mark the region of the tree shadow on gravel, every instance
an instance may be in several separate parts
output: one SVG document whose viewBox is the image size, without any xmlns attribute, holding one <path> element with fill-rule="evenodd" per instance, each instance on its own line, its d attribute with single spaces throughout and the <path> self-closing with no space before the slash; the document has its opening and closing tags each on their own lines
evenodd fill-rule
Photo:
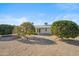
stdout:
<svg viewBox="0 0 79 59">
<path fill-rule="evenodd" d="M 13 35 L 5 35 L 1 37 L 0 36 L 0 41 L 10 41 L 18 39 L 17 38 L 17 36 Z"/>
<path fill-rule="evenodd" d="M 37 44 L 44 45 L 48 45 L 57 44 L 53 41 L 48 39 L 35 37 L 31 37 L 33 38 L 29 38 L 29 40 L 25 39 L 21 40 L 23 39 L 17 41 L 28 44 Z"/>
<path fill-rule="evenodd" d="M 67 43 L 72 45 L 79 46 L 79 40 L 63 40 L 63 42 Z"/>
</svg>

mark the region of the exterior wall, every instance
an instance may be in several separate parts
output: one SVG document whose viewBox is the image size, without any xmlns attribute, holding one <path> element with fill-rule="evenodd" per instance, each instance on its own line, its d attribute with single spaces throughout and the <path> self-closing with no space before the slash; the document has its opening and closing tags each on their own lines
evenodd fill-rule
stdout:
<svg viewBox="0 0 79 59">
<path fill-rule="evenodd" d="M 40 30 L 40 34 L 51 34 L 51 32 L 49 28 L 43 28 Z"/>
<path fill-rule="evenodd" d="M 51 32 L 50 28 L 37 28 L 36 30 L 37 34 L 51 34 Z"/>
</svg>

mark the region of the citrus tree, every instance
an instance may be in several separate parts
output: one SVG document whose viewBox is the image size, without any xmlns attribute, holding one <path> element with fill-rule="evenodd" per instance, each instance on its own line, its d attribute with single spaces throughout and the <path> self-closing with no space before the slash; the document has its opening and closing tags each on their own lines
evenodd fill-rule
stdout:
<svg viewBox="0 0 79 59">
<path fill-rule="evenodd" d="M 51 30 L 53 34 L 58 36 L 59 37 L 63 39 L 64 38 L 74 38 L 78 36 L 79 34 L 79 29 L 77 24 L 71 21 L 65 20 L 61 20 L 59 21 L 55 21 L 51 26 Z"/>
<path fill-rule="evenodd" d="M 14 28 L 13 33 L 14 33 L 20 37 L 23 38 L 27 38 L 28 40 L 28 37 L 26 36 L 35 34 L 35 28 L 33 24 L 29 22 L 25 22 L 21 24 L 21 25 Z"/>
<path fill-rule="evenodd" d="M 13 34 L 17 35 L 19 38 L 21 35 L 21 27 L 20 26 L 16 26 L 13 30 Z"/>
</svg>

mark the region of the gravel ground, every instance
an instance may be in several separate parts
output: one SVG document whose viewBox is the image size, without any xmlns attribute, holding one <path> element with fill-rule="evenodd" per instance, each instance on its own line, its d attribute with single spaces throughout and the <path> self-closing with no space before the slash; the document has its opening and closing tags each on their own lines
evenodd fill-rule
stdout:
<svg viewBox="0 0 79 59">
<path fill-rule="evenodd" d="M 59 39 L 55 36 L 34 36 L 29 40 L 19 40 L 15 39 L 12 37 L 6 37 L 0 38 L 0 56 L 79 56 L 79 42 L 78 39 L 77 41 L 78 37 L 74 40 L 68 41 L 59 41 Z"/>
</svg>

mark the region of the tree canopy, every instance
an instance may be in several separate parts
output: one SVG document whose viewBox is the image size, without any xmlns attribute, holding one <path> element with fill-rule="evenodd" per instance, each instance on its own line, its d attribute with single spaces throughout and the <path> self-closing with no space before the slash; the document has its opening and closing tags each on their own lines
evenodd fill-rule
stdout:
<svg viewBox="0 0 79 59">
<path fill-rule="evenodd" d="M 0 35 L 3 35 L 12 34 L 13 28 L 16 27 L 12 25 L 2 24 L 0 26 Z"/>
<path fill-rule="evenodd" d="M 13 33 L 17 34 L 19 36 L 23 36 L 35 34 L 35 28 L 33 24 L 29 22 L 25 22 L 21 24 L 21 25 L 14 28 Z"/>
<path fill-rule="evenodd" d="M 65 20 L 61 20 L 59 21 L 55 21 L 51 26 L 51 30 L 53 34 L 59 36 L 57 37 L 64 38 L 62 37 L 67 38 L 74 38 L 78 36 L 79 34 L 79 29 L 77 24 L 72 21 Z"/>
</svg>

